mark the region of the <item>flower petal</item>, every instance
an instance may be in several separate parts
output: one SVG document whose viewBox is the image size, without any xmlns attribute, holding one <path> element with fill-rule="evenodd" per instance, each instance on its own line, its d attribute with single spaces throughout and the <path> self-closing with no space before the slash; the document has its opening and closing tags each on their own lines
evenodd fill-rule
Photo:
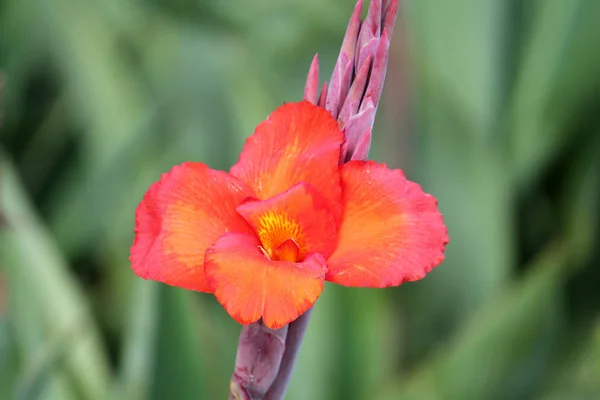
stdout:
<svg viewBox="0 0 600 400">
<path fill-rule="evenodd" d="M 254 195 L 248 186 L 224 172 L 212 170 L 203 164 L 188 162 L 174 168 L 151 186 L 138 207 L 136 214 L 135 238 L 131 250 L 130 258 L 134 272 L 142 278 L 156 280 L 167 284 L 204 292 L 211 292 L 206 282 L 203 266 L 206 249 L 215 243 L 218 238 L 228 231 L 245 232 L 252 232 L 252 229 L 234 209 L 247 198 Z"/>
<path fill-rule="evenodd" d="M 352 161 L 342 166 L 341 173 L 342 180 L 343 212 L 341 225 L 338 232 L 338 247 L 327 261 L 329 269 L 326 280 L 346 286 L 373 287 L 397 286 L 406 281 L 414 281 L 422 278 L 434 267 L 443 262 L 445 246 L 449 240 L 442 216 L 438 211 L 436 198 L 423 192 L 419 185 L 406 179 L 402 171 L 389 169 L 384 165 L 369 161 Z"/>
<path fill-rule="evenodd" d="M 283 193 L 264 201 L 250 201 L 238 207 L 237 210 L 255 230 L 263 246 L 271 258 L 275 260 L 287 258 L 277 257 L 278 248 L 285 242 L 291 239 L 299 248 L 298 259 L 292 261 L 300 261 L 313 252 L 319 253 L 326 257 L 332 253 L 336 243 L 336 223 L 334 217 L 325 204 L 323 199 L 310 184 L 300 183 Z"/>
<path fill-rule="evenodd" d="M 264 200 L 284 192 L 296 184 L 302 182 L 310 183 L 323 196 L 328 207 L 338 220 L 341 210 L 340 202 L 341 192 L 339 181 L 339 158 L 340 146 L 343 140 L 343 135 L 333 117 L 325 110 L 306 101 L 294 103 L 287 103 L 275 110 L 267 119 L 258 125 L 253 135 L 248 138 L 239 159 L 238 163 L 231 168 L 231 174 L 246 182 L 255 192 L 259 199 Z"/>
<path fill-rule="evenodd" d="M 326 270 L 325 258 L 318 254 L 313 254 L 300 263 L 281 261 L 272 261 L 265 257 L 259 249 L 260 243 L 256 235 L 229 233 L 222 236 L 215 245 L 207 250 L 205 268 L 208 281 L 217 299 L 237 322 L 246 325 L 254 322 L 261 318 L 267 327 L 274 329 L 280 328 L 294 320 L 310 308 L 322 292 Z"/>
</svg>

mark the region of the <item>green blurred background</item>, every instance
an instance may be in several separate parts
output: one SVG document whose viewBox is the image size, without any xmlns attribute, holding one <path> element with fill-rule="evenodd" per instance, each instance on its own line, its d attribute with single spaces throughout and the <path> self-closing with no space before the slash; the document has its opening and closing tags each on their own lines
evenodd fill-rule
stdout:
<svg viewBox="0 0 600 400">
<path fill-rule="evenodd" d="M 246 137 L 278 104 L 301 99 L 305 75 L 314 52 L 320 54 L 322 79 L 329 78 L 355 0 L 40 0 L 36 1 L 0 0 L 0 69 L 5 83 L 0 141 L 0 399 L 225 399 L 240 329 L 212 297 L 135 278 L 128 261 L 135 208 L 149 185 L 172 166 L 187 160 L 202 161 L 217 169 L 227 169 L 235 162 Z M 600 216 L 600 0 L 405 0 L 394 35 L 388 75 L 374 135 L 372 158 L 400 167 L 438 198 L 451 236 L 446 261 L 422 281 L 387 290 L 346 289 L 329 284 L 316 306 L 287 397 L 292 400 L 493 399 L 600 399 Z"/>
</svg>

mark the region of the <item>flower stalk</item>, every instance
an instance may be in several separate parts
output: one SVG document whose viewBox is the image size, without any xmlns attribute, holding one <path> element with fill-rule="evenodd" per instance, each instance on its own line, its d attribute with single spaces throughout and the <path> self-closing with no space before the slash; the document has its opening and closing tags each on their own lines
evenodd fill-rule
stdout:
<svg viewBox="0 0 600 400">
<path fill-rule="evenodd" d="M 365 21 L 361 21 L 363 0 L 358 0 L 350 19 L 331 78 L 320 86 L 318 56 L 314 57 L 310 66 L 304 92 L 304 99 L 326 109 L 336 120 L 345 137 L 340 154 L 340 164 L 352 160 L 366 160 L 370 149 L 372 129 L 385 78 L 389 54 L 390 40 L 393 32 L 398 6 L 398 0 L 371 0 Z M 283 400 L 311 313 L 310 309 L 287 326 L 277 330 L 268 329 L 259 321 L 244 327 L 241 333 L 235 367 L 230 386 L 230 400 Z"/>
<path fill-rule="evenodd" d="M 240 336 L 235 370 L 230 383 L 230 400 L 263 399 L 277 377 L 278 369 L 274 369 L 272 365 L 280 365 L 285 349 L 285 342 L 288 331 L 288 325 L 275 331 L 267 327 L 260 320 L 243 328 Z"/>
</svg>

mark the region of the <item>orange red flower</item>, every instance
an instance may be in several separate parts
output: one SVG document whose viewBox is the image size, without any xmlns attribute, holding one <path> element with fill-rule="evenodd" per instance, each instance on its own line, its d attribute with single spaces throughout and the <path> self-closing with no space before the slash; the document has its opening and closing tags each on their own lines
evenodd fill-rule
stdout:
<svg viewBox="0 0 600 400">
<path fill-rule="evenodd" d="M 137 209 L 135 235 L 130 257 L 134 272 L 141 277 L 184 288 L 213 294 L 235 320 L 242 324 L 249 324 L 261 319 L 268 327 L 276 329 L 286 325 L 312 307 L 327 281 L 346 286 L 382 288 L 420 279 L 444 259 L 444 250 L 449 237 L 434 196 L 424 193 L 418 184 L 408 181 L 402 172 L 371 161 L 353 161 L 339 165 L 340 150 L 345 138 L 329 112 L 306 101 L 282 105 L 259 125 L 247 141 L 237 163 L 228 173 L 211 169 L 202 163 L 188 162 L 174 168 L 151 186 Z"/>
</svg>

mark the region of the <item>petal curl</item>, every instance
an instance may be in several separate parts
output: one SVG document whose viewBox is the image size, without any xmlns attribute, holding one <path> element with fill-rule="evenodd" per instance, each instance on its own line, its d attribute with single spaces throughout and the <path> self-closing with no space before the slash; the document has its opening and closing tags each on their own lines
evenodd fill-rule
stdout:
<svg viewBox="0 0 600 400">
<path fill-rule="evenodd" d="M 256 235 L 229 233 L 222 236 L 215 245 L 207 250 L 205 268 L 208 281 L 217 299 L 237 322 L 246 325 L 254 322 L 261 318 L 267 327 L 277 330 L 299 317 L 313 305 L 322 291 L 326 272 L 325 258 L 318 254 L 313 254 L 300 263 L 281 261 L 272 261 L 265 257 L 259 249 L 260 243 Z"/>
<path fill-rule="evenodd" d="M 174 168 L 168 173 L 162 175 L 160 180 L 151 186 L 136 211 L 135 237 L 130 253 L 130 258 L 134 272 L 141 277 L 188 289 L 204 292 L 212 292 L 206 282 L 203 265 L 206 249 L 214 244 L 218 238 L 228 231 L 245 232 L 252 232 L 252 228 L 234 209 L 247 198 L 254 195 L 251 189 L 242 182 L 224 172 L 213 170 L 201 163 L 188 162 Z"/>
<path fill-rule="evenodd" d="M 341 224 L 338 233 L 338 246 L 327 262 L 329 269 L 326 280 L 346 286 L 369 287 L 380 287 L 396 286 L 406 281 L 414 281 L 422 278 L 433 268 L 443 261 L 445 246 L 448 242 L 447 229 L 437 208 L 437 201 L 433 196 L 426 194 L 418 184 L 407 180 L 401 170 L 389 170 L 387 166 L 370 161 L 352 161 L 341 166 L 343 212 Z"/>
<path fill-rule="evenodd" d="M 230 173 L 248 184 L 255 192 L 259 199 L 264 200 L 284 192 L 296 184 L 302 182 L 310 183 L 323 196 L 328 207 L 338 221 L 341 211 L 340 200 L 341 194 L 338 161 L 343 135 L 333 117 L 325 110 L 306 101 L 294 103 L 287 103 L 278 108 L 264 121 L 258 125 L 253 135 L 248 138 L 241 153 L 238 163 L 231 168 Z"/>
<path fill-rule="evenodd" d="M 298 246 L 298 259 L 289 261 L 302 261 L 308 254 L 316 252 L 326 257 L 330 256 L 336 244 L 336 221 L 321 197 L 311 185 L 304 183 L 300 183 L 279 195 L 263 201 L 251 201 L 239 206 L 237 210 L 255 230 L 263 246 L 272 259 L 284 259 L 288 257 L 277 257 L 278 250 L 281 245 L 287 242 L 282 250 L 289 254 L 290 239 Z"/>
</svg>

